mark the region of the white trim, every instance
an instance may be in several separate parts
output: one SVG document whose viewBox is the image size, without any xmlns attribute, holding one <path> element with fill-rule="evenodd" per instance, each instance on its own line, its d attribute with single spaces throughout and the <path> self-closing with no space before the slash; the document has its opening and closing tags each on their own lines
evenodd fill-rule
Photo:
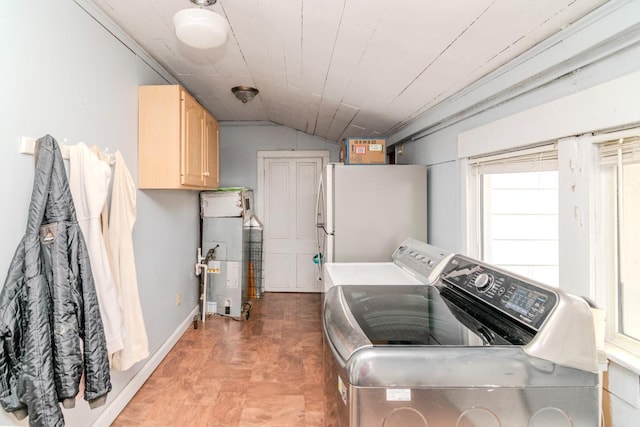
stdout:
<svg viewBox="0 0 640 427">
<path fill-rule="evenodd" d="M 618 345 L 614 342 L 605 342 L 605 352 L 608 359 L 638 375 L 640 375 L 640 356 L 636 353 L 629 351 L 629 350 Z"/>
<path fill-rule="evenodd" d="M 477 177 L 471 173 L 472 167 L 466 158 L 460 159 L 460 166 L 459 170 L 460 176 L 460 182 L 462 183 L 461 194 L 461 207 L 462 211 L 461 216 L 464 220 L 464 231 L 461 237 L 461 246 L 467 255 L 472 257 L 479 258 L 478 239 L 475 237 L 478 236 L 478 223 L 477 225 L 478 213 L 471 209 L 479 204 L 475 200 L 477 197 L 477 185 L 476 183 Z"/>
<path fill-rule="evenodd" d="M 598 130 L 615 128 L 638 122 L 640 107 L 640 97 L 628 95 L 640 92 L 640 71 L 625 76 L 574 94 L 535 107 L 459 134 L 458 139 L 458 158 L 469 157 L 506 150 L 575 135 L 580 135 Z"/>
<path fill-rule="evenodd" d="M 187 316 L 174 332 L 153 355 L 115 398 L 104 410 L 92 425 L 94 427 L 106 427 L 112 424 L 119 414 L 127 405 L 149 377 L 179 340 L 189 327 L 193 326 L 193 318 L 198 314 L 198 306 L 196 306 Z"/>
<path fill-rule="evenodd" d="M 560 267 L 559 276 L 560 288 L 567 292 L 577 295 L 586 296 L 592 299 L 596 299 L 596 273 L 597 251 L 595 218 L 597 213 L 596 206 L 593 196 L 595 189 L 595 170 L 594 157 L 595 153 L 592 145 L 587 143 L 585 136 L 559 139 L 558 144 L 558 217 L 559 263 Z"/>
</svg>

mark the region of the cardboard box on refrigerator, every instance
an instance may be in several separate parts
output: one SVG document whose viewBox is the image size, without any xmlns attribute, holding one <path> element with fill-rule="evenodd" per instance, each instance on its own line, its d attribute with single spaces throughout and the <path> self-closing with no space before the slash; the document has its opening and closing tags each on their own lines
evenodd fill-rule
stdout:
<svg viewBox="0 0 640 427">
<path fill-rule="evenodd" d="M 346 138 L 343 143 L 345 152 L 344 159 L 344 164 L 386 164 L 386 140 L 383 138 Z"/>
</svg>

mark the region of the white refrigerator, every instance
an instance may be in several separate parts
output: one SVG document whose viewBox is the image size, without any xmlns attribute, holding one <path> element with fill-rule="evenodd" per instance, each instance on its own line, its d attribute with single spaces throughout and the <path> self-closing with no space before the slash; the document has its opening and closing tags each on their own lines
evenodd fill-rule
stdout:
<svg viewBox="0 0 640 427">
<path fill-rule="evenodd" d="M 328 164 L 325 169 L 318 187 L 316 217 L 318 254 L 314 260 L 319 266 L 326 262 L 390 262 L 394 251 L 401 242 L 410 237 L 423 242 L 427 242 L 427 165 L 358 165 Z"/>
</svg>

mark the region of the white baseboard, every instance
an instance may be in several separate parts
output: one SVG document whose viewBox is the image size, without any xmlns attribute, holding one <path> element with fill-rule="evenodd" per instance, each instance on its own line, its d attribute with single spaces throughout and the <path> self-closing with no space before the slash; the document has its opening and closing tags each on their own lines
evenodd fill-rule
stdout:
<svg viewBox="0 0 640 427">
<path fill-rule="evenodd" d="M 198 306 L 196 306 L 174 332 L 123 389 L 105 409 L 91 426 L 96 427 L 106 427 L 112 424 L 113 422 L 165 357 L 178 341 L 188 328 L 193 325 L 193 319 L 198 313 Z"/>
</svg>

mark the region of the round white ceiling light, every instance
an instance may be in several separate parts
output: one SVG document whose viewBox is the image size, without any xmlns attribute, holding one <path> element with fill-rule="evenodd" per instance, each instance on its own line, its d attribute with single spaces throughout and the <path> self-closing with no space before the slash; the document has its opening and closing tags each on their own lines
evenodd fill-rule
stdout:
<svg viewBox="0 0 640 427">
<path fill-rule="evenodd" d="M 222 45 L 226 42 L 229 26 L 227 20 L 220 15 L 212 11 L 202 8 L 189 8 L 178 11 L 173 18 L 174 25 L 177 38 L 186 45 L 199 49 L 208 49 L 218 47 Z"/>
</svg>

